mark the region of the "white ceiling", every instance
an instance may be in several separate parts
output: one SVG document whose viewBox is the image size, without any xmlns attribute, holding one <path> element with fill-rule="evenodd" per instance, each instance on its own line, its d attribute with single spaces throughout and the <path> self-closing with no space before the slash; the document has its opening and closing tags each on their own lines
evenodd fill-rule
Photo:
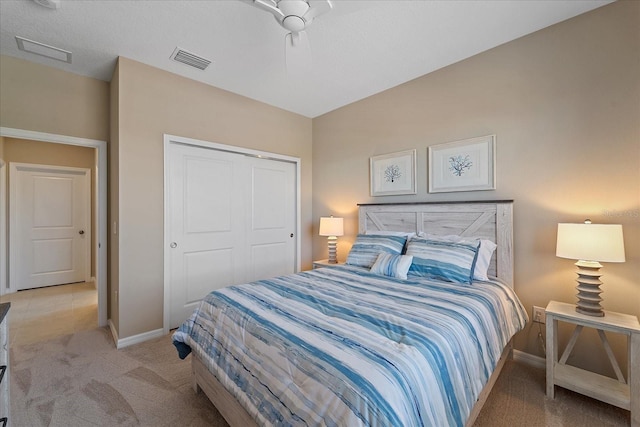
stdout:
<svg viewBox="0 0 640 427">
<path fill-rule="evenodd" d="M 0 0 L 0 54 L 20 58 L 107 81 L 111 79 L 117 56 L 122 56 L 312 118 L 433 71 L 522 36 L 612 2 L 593 0 L 404 0 L 371 1 L 359 0 L 333 0 L 334 10 L 316 19 L 307 31 L 312 51 L 313 69 L 303 75 L 291 75 L 285 70 L 284 39 L 286 32 L 270 14 L 239 0 L 195 1 L 147 0 L 61 0 L 59 10 L 47 9 L 30 0 Z M 74 59 L 70 64 L 19 51 L 15 35 L 71 51 Z M 177 46 L 214 61 L 204 72 L 168 59 Z"/>
</svg>

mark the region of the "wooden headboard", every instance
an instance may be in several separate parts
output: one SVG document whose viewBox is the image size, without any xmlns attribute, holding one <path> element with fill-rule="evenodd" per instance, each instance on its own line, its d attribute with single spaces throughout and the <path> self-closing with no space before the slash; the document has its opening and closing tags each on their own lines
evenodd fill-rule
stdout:
<svg viewBox="0 0 640 427">
<path fill-rule="evenodd" d="M 489 239 L 497 244 L 497 248 L 493 256 L 488 273 L 498 277 L 513 287 L 513 271 L 514 267 L 513 244 L 513 200 L 501 200 L 501 201 L 405 203 L 393 204 L 359 204 L 359 233 L 374 233 L 378 231 L 401 231 L 418 233 L 422 232 L 438 235 L 456 235 Z"/>
</svg>

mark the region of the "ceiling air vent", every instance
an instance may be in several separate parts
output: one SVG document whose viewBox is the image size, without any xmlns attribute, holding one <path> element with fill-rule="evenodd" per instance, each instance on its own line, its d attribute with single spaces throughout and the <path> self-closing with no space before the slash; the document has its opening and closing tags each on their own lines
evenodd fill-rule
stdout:
<svg viewBox="0 0 640 427">
<path fill-rule="evenodd" d="M 201 70 L 205 70 L 211 63 L 211 61 L 201 57 L 177 47 L 172 54 L 171 57 L 172 60 L 197 68 Z"/>
<path fill-rule="evenodd" d="M 15 36 L 17 44 L 19 50 L 30 53 L 43 56 L 52 59 L 58 60 L 63 62 L 72 63 L 72 52 L 21 37 Z"/>
</svg>

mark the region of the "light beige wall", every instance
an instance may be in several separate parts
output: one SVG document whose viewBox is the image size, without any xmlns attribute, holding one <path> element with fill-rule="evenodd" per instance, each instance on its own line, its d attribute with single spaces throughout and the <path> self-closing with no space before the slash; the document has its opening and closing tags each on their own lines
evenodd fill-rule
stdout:
<svg viewBox="0 0 640 427">
<path fill-rule="evenodd" d="M 106 141 L 109 141 L 109 83 L 95 79 L 77 75 L 42 65 L 0 54 L 0 126 L 4 127 Z M 64 150 L 63 146 L 58 144 L 54 150 Z"/>
<path fill-rule="evenodd" d="M 494 49 L 327 114 L 313 120 L 313 206 L 314 226 L 321 215 L 344 215 L 347 235 L 339 240 L 339 258 L 344 259 L 357 231 L 357 203 L 505 199 L 515 199 L 515 288 L 530 315 L 532 305 L 545 306 L 550 299 L 574 303 L 574 261 L 554 257 L 557 222 L 580 222 L 587 217 L 598 223 L 623 223 L 627 263 L 604 265 L 604 308 L 640 316 L 640 77 L 640 2 L 617 2 Z M 427 194 L 427 146 L 495 133 L 497 137 L 497 191 Z M 369 156 L 416 148 L 418 153 L 418 195 L 412 196 L 369 197 Z M 580 342 L 570 362 L 611 374 L 605 354 L 591 330 Z M 522 331 L 515 342 L 518 349 L 540 356 L 544 355 L 537 341 L 538 326 Z M 314 258 L 327 258 L 326 240 L 314 236 Z M 617 355 L 625 359 L 622 339 L 613 340 Z M 568 332 L 562 328 L 564 341 Z"/>
<path fill-rule="evenodd" d="M 302 158 L 302 188 L 302 267 L 311 267 L 311 154 L 311 119 L 294 114 L 121 57 L 119 61 L 118 96 L 117 116 L 119 121 L 118 150 L 119 210 L 119 336 L 123 338 L 162 328 L 163 290 L 163 137 L 165 133 L 292 156 Z"/>
<path fill-rule="evenodd" d="M 8 56 L 0 55 L 0 126 L 35 131 L 107 141 L 109 136 L 109 83 L 95 79 L 81 76 Z"/>
<path fill-rule="evenodd" d="M 5 138 L 2 136 L 0 136 L 0 173 L 2 178 L 6 179 L 8 176 L 7 172 L 8 168 L 5 164 L 4 155 L 4 144 Z M 4 233 L 0 232 L 0 235 L 4 234 L 4 236 L 8 236 L 8 224 L 4 223 L 0 224 L 0 228 L 1 227 L 5 228 L 2 230 Z M 6 284 L 8 280 L 8 276 L 7 271 L 0 271 L 0 275 Z M 5 206 L 4 218 L 8 218 L 8 208 Z M 0 213 L 0 217 L 2 216 Z M 0 254 L 1 255 L 5 254 Z"/>
<path fill-rule="evenodd" d="M 14 138 L 8 137 L 4 137 L 4 153 L 6 161 L 11 161 L 29 163 L 86 168 L 94 168 L 95 164 L 95 149 L 87 147 L 51 143 Z"/>
<path fill-rule="evenodd" d="M 7 163 L 11 162 L 26 163 L 83 168 L 90 169 L 91 207 L 91 226 L 95 223 L 95 193 L 94 189 L 95 173 L 95 149 L 86 147 L 27 140 L 12 138 L 4 138 L 4 158 Z M 91 276 L 95 278 L 95 258 L 93 253 L 97 233 L 94 226 L 91 229 Z M 10 212 L 9 200 L 7 201 L 8 208 Z M 10 189 L 10 181 L 8 185 Z"/>
</svg>

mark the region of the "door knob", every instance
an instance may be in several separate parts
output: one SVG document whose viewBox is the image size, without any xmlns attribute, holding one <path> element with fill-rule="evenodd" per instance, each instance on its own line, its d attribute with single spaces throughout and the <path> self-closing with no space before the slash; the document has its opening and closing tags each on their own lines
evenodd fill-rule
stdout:
<svg viewBox="0 0 640 427">
<path fill-rule="evenodd" d="M 175 248 L 177 247 L 177 243 L 175 242 L 171 242 L 170 245 L 171 248 Z"/>
<path fill-rule="evenodd" d="M 82 235 L 86 232 L 84 230 L 80 230 L 79 233 L 81 235 Z"/>
</svg>

